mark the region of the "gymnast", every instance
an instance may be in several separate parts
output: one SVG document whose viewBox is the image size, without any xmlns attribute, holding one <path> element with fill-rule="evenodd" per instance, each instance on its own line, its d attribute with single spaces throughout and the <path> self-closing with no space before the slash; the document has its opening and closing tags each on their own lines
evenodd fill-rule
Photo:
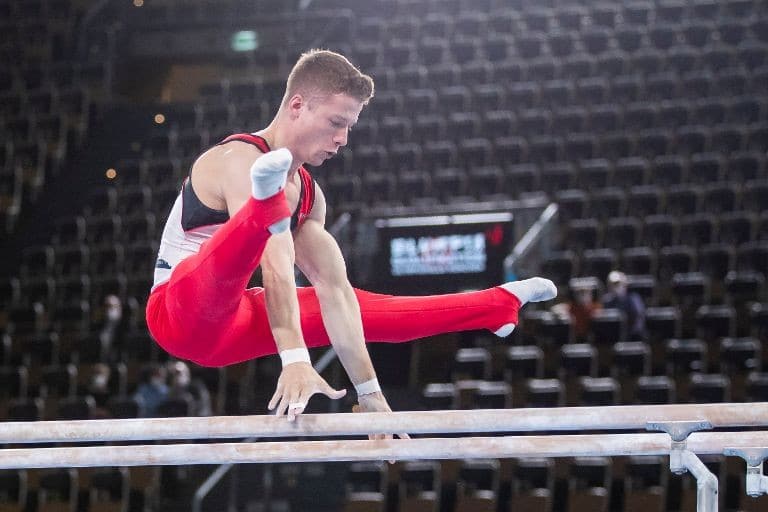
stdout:
<svg viewBox="0 0 768 512">
<path fill-rule="evenodd" d="M 146 313 L 149 330 L 159 345 L 172 355 L 206 366 L 222 366 L 277 353 L 282 361 L 282 371 L 268 407 L 292 421 L 304 410 L 310 397 L 319 392 L 334 400 L 343 397 L 347 391 L 333 389 L 312 367 L 307 348 L 332 344 L 357 392 L 358 410 L 369 412 L 390 411 L 366 347 L 365 342 L 405 342 L 445 332 L 486 329 L 502 337 L 511 333 L 518 321 L 518 311 L 525 303 L 553 299 L 557 289 L 551 281 L 537 277 L 479 291 L 441 295 L 404 297 L 376 294 L 351 287 L 338 243 L 325 229 L 326 204 L 323 192 L 302 164 L 319 166 L 346 145 L 350 130 L 373 95 L 373 81 L 341 55 L 327 50 L 311 50 L 300 57 L 290 73 L 279 111 L 267 127 L 255 133 L 231 135 L 206 151 L 194 162 L 164 228 Z M 294 265 L 304 272 L 312 287 L 296 287 Z M 263 288 L 246 288 L 258 266 L 262 270 Z"/>
</svg>

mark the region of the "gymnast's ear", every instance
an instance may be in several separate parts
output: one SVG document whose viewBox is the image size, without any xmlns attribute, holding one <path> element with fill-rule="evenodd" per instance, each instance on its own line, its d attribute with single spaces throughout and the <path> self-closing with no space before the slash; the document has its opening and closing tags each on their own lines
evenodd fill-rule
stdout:
<svg viewBox="0 0 768 512">
<path fill-rule="evenodd" d="M 300 115 L 302 108 L 308 107 L 307 101 L 302 94 L 296 93 L 287 100 L 286 104 L 286 108 L 288 112 L 291 119 L 296 119 Z"/>
</svg>

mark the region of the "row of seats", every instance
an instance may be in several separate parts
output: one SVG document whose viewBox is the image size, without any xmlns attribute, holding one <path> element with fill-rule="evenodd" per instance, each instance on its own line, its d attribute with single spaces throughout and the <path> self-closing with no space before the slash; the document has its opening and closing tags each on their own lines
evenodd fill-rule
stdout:
<svg viewBox="0 0 768 512">
<path fill-rule="evenodd" d="M 640 218 L 632 216 L 601 219 L 592 217 L 587 219 L 577 215 L 571 220 L 563 220 L 564 230 L 562 247 L 577 250 L 603 248 L 618 250 L 645 245 L 655 248 L 669 249 L 673 246 L 686 245 L 695 248 L 714 243 L 726 243 L 736 247 L 744 243 L 747 251 L 752 249 L 756 240 L 765 241 L 768 217 L 752 212 L 739 211 L 718 214 L 712 213 L 688 213 L 681 211 L 664 215 L 650 215 Z"/>
<path fill-rule="evenodd" d="M 699 272 L 707 285 L 728 283 L 734 285 L 752 275 L 759 285 L 763 282 L 755 273 L 765 276 L 768 271 L 766 257 L 768 246 L 764 241 L 743 243 L 735 248 L 730 243 L 719 243 L 698 245 L 656 246 L 631 246 L 619 249 L 602 248 L 598 249 L 585 249 L 579 252 L 569 249 L 555 252 L 545 258 L 542 263 L 543 268 L 558 284 L 565 285 L 573 278 L 594 276 L 604 281 L 611 270 L 622 268 L 632 275 L 630 287 L 641 294 L 644 299 L 652 304 L 658 303 L 664 289 L 673 284 L 673 280 L 691 281 L 691 272 Z"/>
<path fill-rule="evenodd" d="M 2 503 L 3 509 L 9 512 L 23 512 L 29 510 L 44 512 L 52 512 L 58 510 L 80 510 L 90 512 L 117 512 L 138 511 L 152 509 L 158 505 L 160 486 L 160 467 L 107 468 L 4 470 L 0 471 L 0 494 L 3 498 Z"/>
<path fill-rule="evenodd" d="M 494 39 L 498 37 L 531 38 L 538 36 L 543 40 L 548 40 L 554 53 L 561 55 L 568 50 L 565 43 L 573 47 L 578 42 L 589 48 L 594 41 L 613 37 L 617 47 L 630 52 L 642 47 L 666 49 L 681 40 L 694 46 L 701 47 L 712 41 L 721 41 L 731 44 L 737 44 L 746 38 L 765 40 L 764 22 L 756 17 L 724 14 L 713 19 L 698 19 L 694 16 L 681 12 L 676 13 L 678 19 L 657 18 L 640 25 L 628 23 L 617 27 L 598 23 L 585 11 L 566 11 L 562 24 L 542 10 L 536 14 L 507 10 L 495 11 L 484 11 L 477 10 L 452 16 L 441 12 L 430 12 L 426 16 L 362 17 L 357 24 L 356 36 L 366 42 L 383 40 L 385 30 L 393 40 L 443 39 L 468 40 L 490 35 Z"/>
<path fill-rule="evenodd" d="M 531 510 L 597 511 L 658 512 L 665 510 L 696 510 L 696 488 L 694 479 L 671 475 L 665 457 L 632 457 L 612 459 L 601 457 L 576 457 L 560 459 L 479 459 L 448 461 L 410 461 L 390 465 L 374 462 L 353 463 L 348 466 L 347 475 L 345 512 L 382 512 L 386 510 L 434 510 L 464 512 Z M 720 504 L 728 509 L 760 510 L 766 499 L 755 500 L 746 496 L 740 487 L 744 481 L 743 470 L 721 456 L 704 457 L 705 464 L 720 479 Z"/>
<path fill-rule="evenodd" d="M 421 2 L 410 0 L 375 0 L 364 6 L 356 6 L 356 13 L 363 15 L 384 12 L 394 13 L 390 23 L 399 22 L 410 15 L 423 22 L 425 18 L 432 17 L 463 33 L 475 33 L 486 23 L 495 23 L 500 27 L 512 22 L 514 28 L 545 32 L 555 29 L 577 29 L 591 25 L 615 28 L 625 25 L 641 27 L 653 22 L 667 22 L 672 23 L 688 20 L 712 21 L 722 18 L 749 18 L 759 11 L 761 3 L 755 0 L 732 0 L 721 2 L 709 0 L 697 0 L 690 2 L 675 0 L 662 2 L 636 1 L 627 3 L 610 1 L 594 2 L 579 0 L 547 0 L 534 4 L 523 2 L 506 2 L 498 0 L 482 0 L 476 3 L 469 0 L 430 0 Z M 343 0 L 332 0 L 316 8 L 323 9 L 349 7 Z"/>
<path fill-rule="evenodd" d="M 578 406 L 642 405 L 657 404 L 690 403 L 760 402 L 765 400 L 768 382 L 766 373 L 753 372 L 743 377 L 731 378 L 723 374 L 690 374 L 673 378 L 666 375 L 656 375 L 625 378 L 622 382 L 610 377 L 593 378 L 585 377 L 570 380 L 546 379 L 529 379 L 516 385 L 501 381 L 460 380 L 453 383 L 431 383 L 425 388 L 423 402 L 428 409 L 499 409 L 517 407 L 528 408 Z"/>
<path fill-rule="evenodd" d="M 594 40 L 586 40 L 582 50 L 578 45 L 562 55 L 547 52 L 548 46 L 555 44 L 552 39 L 547 46 L 545 36 L 532 37 L 484 39 L 477 38 L 458 40 L 427 38 L 417 42 L 401 42 L 383 47 L 376 43 L 361 44 L 349 47 L 350 58 L 365 69 L 380 67 L 400 67 L 416 64 L 437 66 L 470 64 L 479 65 L 486 62 L 501 64 L 521 59 L 530 60 L 527 66 L 529 78 L 546 79 L 549 75 L 562 76 L 562 70 L 585 65 L 574 63 L 588 61 L 590 56 L 596 59 L 595 66 L 596 74 L 605 74 L 605 69 L 597 73 L 598 62 L 607 61 L 618 75 L 635 68 L 648 74 L 665 70 L 690 69 L 691 63 L 681 63 L 679 59 L 691 55 L 692 45 L 672 43 L 661 51 L 672 48 L 672 54 L 667 58 L 658 55 L 659 48 L 649 48 L 628 52 L 614 48 L 608 30 L 591 34 L 598 37 Z M 711 43 L 698 52 L 698 60 L 707 69 L 714 71 L 723 66 L 743 66 L 751 70 L 766 64 L 767 43 L 746 39 L 736 45 L 728 45 L 722 42 Z M 706 31 L 709 27 L 697 27 Z M 615 61 L 624 58 L 624 63 Z"/>
</svg>

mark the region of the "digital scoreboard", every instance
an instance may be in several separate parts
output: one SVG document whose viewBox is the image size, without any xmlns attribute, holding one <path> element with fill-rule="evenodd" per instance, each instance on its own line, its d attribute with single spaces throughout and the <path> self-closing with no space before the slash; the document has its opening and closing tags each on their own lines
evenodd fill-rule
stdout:
<svg viewBox="0 0 768 512">
<path fill-rule="evenodd" d="M 400 294 L 427 294 L 452 292 L 470 288 L 483 288 L 500 284 L 503 276 L 503 262 L 509 251 L 512 240 L 513 215 L 509 212 L 486 213 L 382 218 L 376 220 L 379 250 L 376 256 L 373 277 L 377 289 Z"/>
</svg>

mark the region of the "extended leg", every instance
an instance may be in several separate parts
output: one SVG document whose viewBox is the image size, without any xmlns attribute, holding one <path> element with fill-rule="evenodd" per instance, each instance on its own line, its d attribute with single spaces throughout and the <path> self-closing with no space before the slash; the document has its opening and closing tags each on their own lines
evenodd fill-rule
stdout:
<svg viewBox="0 0 768 512">
<path fill-rule="evenodd" d="M 535 278 L 523 281 L 508 283 L 501 286 L 479 291 L 429 296 L 396 296 L 376 294 L 356 289 L 366 340 L 370 342 L 405 342 L 442 333 L 481 329 L 487 329 L 501 336 L 507 336 L 518 322 L 518 312 L 521 306 L 528 302 L 537 302 L 554 298 L 557 290 L 550 280 Z M 308 346 L 327 345 L 329 340 L 322 323 L 319 305 L 312 288 L 301 289 L 299 294 L 302 316 L 302 327 Z"/>
</svg>

